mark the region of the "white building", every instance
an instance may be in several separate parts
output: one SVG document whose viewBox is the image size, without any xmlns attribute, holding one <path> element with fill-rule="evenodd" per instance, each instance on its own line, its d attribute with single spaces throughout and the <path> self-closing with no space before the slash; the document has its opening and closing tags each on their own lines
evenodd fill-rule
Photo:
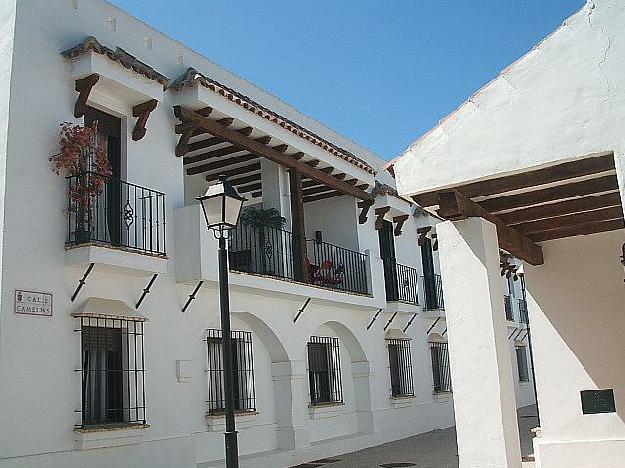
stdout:
<svg viewBox="0 0 625 468">
<path fill-rule="evenodd" d="M 623 361 L 625 323 L 622 314 L 625 297 L 621 260 L 625 262 L 622 200 L 625 193 L 624 155 L 625 54 L 625 3 L 617 0 L 590 1 L 550 36 L 499 75 L 428 133 L 414 143 L 394 165 L 400 194 L 412 197 L 424 207 L 431 207 L 448 220 L 437 227 L 447 314 L 460 466 L 520 467 L 519 450 L 510 362 L 506 350 L 507 335 L 501 313 L 504 306 L 499 295 L 499 247 L 524 260 L 528 309 L 532 329 L 540 427 L 534 442 L 537 468 L 625 467 L 625 372 Z M 472 271 L 473 288 L 469 294 L 463 282 L 466 270 Z"/>
<path fill-rule="evenodd" d="M 0 100 L 1 182 L 0 455 L 0 467 L 88 467 L 105 466 L 206 467 L 223 465 L 223 437 L 216 241 L 206 228 L 196 198 L 223 172 L 248 199 L 245 207 L 275 208 L 287 222 L 281 229 L 242 223 L 229 242 L 232 324 L 235 331 L 239 444 L 243 466 L 288 466 L 454 425 L 446 341 L 446 327 L 435 234 L 438 220 L 397 195 L 393 178 L 380 158 L 116 8 L 100 0 L 10 1 L 0 5 Z M 95 173 L 65 178 L 52 172 L 48 158 L 59 150 L 59 122 L 98 123 L 98 141 L 105 149 L 114 174 L 80 206 L 67 194 L 102 178 Z M 531 404 L 533 396 L 525 348 L 527 333 L 519 307 L 524 307 L 521 281 L 513 282 L 513 319 L 508 324 L 508 361 L 521 369 L 515 387 L 519 407 Z M 475 277 L 469 269 L 463 279 L 467 291 L 473 291 Z M 512 267 L 503 272 L 519 278 Z"/>
</svg>

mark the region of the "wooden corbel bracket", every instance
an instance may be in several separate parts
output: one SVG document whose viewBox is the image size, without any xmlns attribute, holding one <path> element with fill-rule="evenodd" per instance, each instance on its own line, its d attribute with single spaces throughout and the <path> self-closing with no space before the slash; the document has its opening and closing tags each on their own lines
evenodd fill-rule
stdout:
<svg viewBox="0 0 625 468">
<path fill-rule="evenodd" d="M 151 113 L 156 107 L 158 103 L 157 99 L 152 99 L 140 104 L 133 107 L 133 117 L 138 117 L 136 122 L 132 133 L 132 137 L 133 141 L 139 141 L 145 136 L 146 132 L 146 124 L 149 117 Z"/>
<path fill-rule="evenodd" d="M 99 75 L 94 73 L 84 78 L 75 81 L 75 90 L 79 92 L 79 95 L 76 101 L 74 109 L 74 117 L 79 118 L 83 117 L 85 113 L 87 105 L 87 101 L 91 91 L 93 87 L 98 81 L 100 77 Z"/>
<path fill-rule="evenodd" d="M 419 246 L 423 246 L 425 244 L 425 240 L 427 236 L 427 234 L 431 231 L 432 227 L 428 226 L 426 227 L 419 228 L 418 227 L 417 232 L 419 235 L 418 240 L 418 244 Z"/>
<path fill-rule="evenodd" d="M 361 210 L 361 211 L 358 218 L 359 224 L 365 224 L 368 218 L 368 213 L 370 209 L 373 205 L 374 204 L 374 200 L 364 200 L 366 201 L 362 201 L 358 202 L 358 206 Z"/>
<path fill-rule="evenodd" d="M 178 143 L 175 149 L 175 154 L 177 157 L 181 157 L 185 155 L 189 152 L 189 139 L 196 134 L 197 126 L 193 124 L 186 124 L 185 123 L 176 125 L 176 133 L 179 133 L 181 135 Z M 201 115 L 207 117 L 212 113 L 213 109 L 210 107 L 206 107 L 197 111 Z"/>
<path fill-rule="evenodd" d="M 376 230 L 381 230 L 383 226 L 384 217 L 386 213 L 390 212 L 390 206 L 386 206 L 384 207 L 376 208 L 374 212 L 376 216 L 375 227 Z"/>
<path fill-rule="evenodd" d="M 402 228 L 405 222 L 409 217 L 409 215 L 401 215 L 399 216 L 393 217 L 393 223 L 395 223 L 394 236 L 400 236 L 402 232 Z"/>
</svg>

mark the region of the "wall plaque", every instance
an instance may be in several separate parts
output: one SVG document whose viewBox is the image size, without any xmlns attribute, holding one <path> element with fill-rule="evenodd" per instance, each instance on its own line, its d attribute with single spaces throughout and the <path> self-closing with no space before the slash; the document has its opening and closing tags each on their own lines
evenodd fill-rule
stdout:
<svg viewBox="0 0 625 468">
<path fill-rule="evenodd" d="M 14 305 L 14 309 L 15 313 L 20 314 L 47 316 L 52 316 L 53 306 L 53 295 L 50 293 L 21 290 L 15 290 Z"/>
<path fill-rule="evenodd" d="M 581 391 L 582 410 L 584 414 L 588 414 L 611 413 L 616 412 L 613 389 L 606 389 L 604 390 L 587 390 Z"/>
</svg>

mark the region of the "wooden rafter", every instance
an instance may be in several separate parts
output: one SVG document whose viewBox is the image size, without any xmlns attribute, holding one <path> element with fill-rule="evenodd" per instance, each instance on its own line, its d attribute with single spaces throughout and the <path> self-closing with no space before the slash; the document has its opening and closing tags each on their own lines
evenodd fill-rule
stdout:
<svg viewBox="0 0 625 468">
<path fill-rule="evenodd" d="M 238 193 L 248 193 L 263 189 L 261 183 L 256 183 L 254 184 L 242 186 L 237 188 Z"/>
<path fill-rule="evenodd" d="M 203 153 L 197 155 L 185 157 L 184 162 L 185 165 L 201 162 L 206 160 L 231 154 L 239 152 L 246 151 L 245 148 L 235 145 L 230 145 L 225 147 Z M 265 136 L 254 139 L 263 144 L 268 144 L 272 138 L 270 136 Z"/>
<path fill-rule="evenodd" d="M 230 158 L 224 160 L 220 160 L 200 166 L 188 168 L 187 171 L 187 175 L 193 175 L 216 170 L 233 165 L 237 164 L 251 161 L 255 160 L 259 157 L 249 153 L 247 154 Z"/>
<path fill-rule="evenodd" d="M 488 196 L 532 187 L 600 173 L 614 169 L 614 161 L 612 152 L 597 156 L 568 162 L 540 169 L 463 185 L 455 188 L 467 197 Z M 413 196 L 418 204 L 424 207 L 435 205 L 438 199 L 436 192 Z"/>
<path fill-rule="evenodd" d="M 525 207 L 541 203 L 604 192 L 614 191 L 618 190 L 618 184 L 616 175 L 608 175 L 582 181 L 565 184 L 539 190 L 512 195 L 497 197 L 484 200 L 480 204 L 486 211 L 495 212 L 516 208 Z"/>
<path fill-rule="evenodd" d="M 499 246 L 513 255 L 533 265 L 541 265 L 544 261 L 542 248 L 531 239 L 523 235 L 514 229 L 508 226 L 495 215 L 491 214 L 478 204 L 462 194 L 458 190 L 452 189 L 439 192 L 438 197 L 438 203 L 439 207 L 438 214 L 444 218 L 450 220 L 461 220 L 470 217 L 481 217 L 495 224 L 499 241 Z"/>
<path fill-rule="evenodd" d="M 402 215 L 394 217 L 393 218 L 393 223 L 395 223 L 394 235 L 397 236 L 401 235 L 403 226 L 405 222 L 409 217 L 409 215 L 405 214 L 407 215 Z"/>
<path fill-rule="evenodd" d="M 304 203 L 317 201 L 329 198 L 346 195 L 342 192 L 338 191 L 334 191 L 330 192 L 322 193 L 321 194 L 310 196 L 304 197 L 303 200 Z"/>
<path fill-rule="evenodd" d="M 390 206 L 386 206 L 384 207 L 380 207 L 375 209 L 374 212 L 376 216 L 375 225 L 375 229 L 380 231 L 383 227 L 384 216 L 390 211 Z"/>
<path fill-rule="evenodd" d="M 619 192 L 614 192 L 602 195 L 594 195 L 578 198 L 526 208 L 499 214 L 500 219 L 510 225 L 552 217 L 616 206 L 621 206 L 621 198 Z"/>
<path fill-rule="evenodd" d="M 254 174 L 238 178 L 234 178 L 229 180 L 230 183 L 234 186 L 236 186 L 248 184 L 252 182 L 256 182 L 261 180 L 261 173 L 256 173 L 258 174 Z"/>
<path fill-rule="evenodd" d="M 75 103 L 74 110 L 74 117 L 78 118 L 82 118 L 84 115 L 86 110 L 88 98 L 93 87 L 99 80 L 100 76 L 94 73 L 86 77 L 79 79 L 75 81 L 75 90 L 79 92 L 79 95 Z"/>
<path fill-rule="evenodd" d="M 215 136 L 220 137 L 232 144 L 242 146 L 248 151 L 257 155 L 273 161 L 289 169 L 296 169 L 300 171 L 302 175 L 319 181 L 325 184 L 332 189 L 336 190 L 363 200 L 372 199 L 372 195 L 357 187 L 346 183 L 335 178 L 315 168 L 309 166 L 275 149 L 262 144 L 208 118 L 202 116 L 190 110 L 180 106 L 174 106 L 175 116 L 185 123 L 193 124 L 205 130 Z"/>
<path fill-rule="evenodd" d="M 532 221 L 515 225 L 514 228 L 524 234 L 530 234 L 557 229 L 595 222 L 619 219 L 623 219 L 623 211 L 621 206 L 616 206 L 607 208 L 555 217 Z"/>
<path fill-rule="evenodd" d="M 181 135 L 178 143 L 175 149 L 175 155 L 180 158 L 190 151 L 194 151 L 191 148 L 192 144 L 189 143 L 190 138 L 192 137 L 195 131 L 195 127 L 189 125 L 186 129 L 181 131 Z M 204 116 L 207 117 L 212 113 L 213 109 L 210 107 L 205 107 L 197 112 Z"/>
<path fill-rule="evenodd" d="M 137 105 L 132 108 L 133 117 L 137 117 L 138 118 L 133 129 L 132 136 L 133 141 L 137 141 L 142 139 L 145 135 L 147 131 L 146 128 L 147 121 L 151 113 L 156 107 L 158 105 L 158 101 L 155 99 L 151 99 L 141 104 Z"/>
<path fill-rule="evenodd" d="M 224 142 L 221 138 L 212 137 L 190 143 L 189 146 L 188 152 L 200 150 L 209 148 L 216 145 Z M 252 127 L 244 127 L 235 131 L 247 136 L 248 136 L 252 133 L 253 129 Z"/>
<path fill-rule="evenodd" d="M 260 170 L 261 168 L 260 164 L 261 163 L 257 162 L 252 164 L 240 167 L 233 169 L 222 171 L 218 173 L 211 174 L 206 176 L 206 180 L 210 182 L 218 179 L 220 175 L 224 175 L 229 178 L 234 176 L 241 175 Z"/>
<path fill-rule="evenodd" d="M 569 227 L 565 227 L 561 229 L 546 231 L 534 234 L 531 237 L 537 242 L 581 235 L 585 235 L 603 232 L 625 229 L 625 224 L 623 219 L 618 219 L 614 220 L 602 221 Z"/>
</svg>

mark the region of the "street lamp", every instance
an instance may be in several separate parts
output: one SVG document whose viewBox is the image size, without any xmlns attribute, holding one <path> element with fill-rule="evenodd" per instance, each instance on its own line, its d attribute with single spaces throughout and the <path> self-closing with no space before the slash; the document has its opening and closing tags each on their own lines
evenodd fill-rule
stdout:
<svg viewBox="0 0 625 468">
<path fill-rule="evenodd" d="M 237 430 L 235 430 L 232 352 L 228 284 L 228 263 L 226 247 L 227 232 L 236 227 L 243 202 L 247 199 L 240 196 L 235 189 L 227 180 L 226 176 L 220 176 L 218 183 L 210 186 L 204 196 L 196 198 L 202 206 L 208 229 L 213 230 L 215 236 L 219 241 L 219 287 L 221 322 L 222 338 L 222 352 L 224 379 L 225 417 L 226 426 L 225 437 L 225 456 L 227 468 L 238 468 Z"/>
</svg>

